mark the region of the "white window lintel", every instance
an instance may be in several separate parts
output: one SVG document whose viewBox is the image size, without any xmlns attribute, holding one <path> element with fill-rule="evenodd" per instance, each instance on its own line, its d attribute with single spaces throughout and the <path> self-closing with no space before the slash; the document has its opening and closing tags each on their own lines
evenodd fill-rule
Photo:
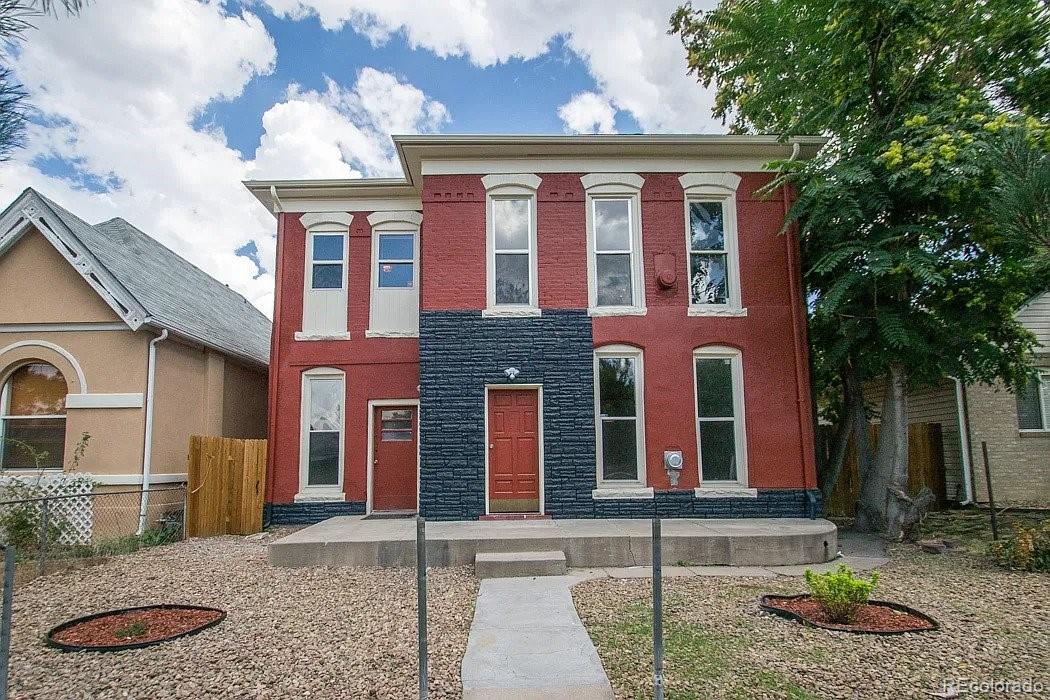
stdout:
<svg viewBox="0 0 1050 700">
<path fill-rule="evenodd" d="M 300 218 L 300 222 L 307 230 L 312 231 L 318 230 L 341 231 L 348 229 L 353 219 L 353 215 L 347 212 L 310 212 L 303 214 Z"/>
<path fill-rule="evenodd" d="M 541 184 L 542 178 L 537 175 L 529 173 L 515 173 L 511 174 L 490 174 L 481 178 L 482 184 L 488 194 L 534 194 Z"/>
<path fill-rule="evenodd" d="M 422 220 L 422 214 L 417 211 L 381 211 L 370 214 L 367 218 L 369 224 L 374 228 L 390 226 L 398 228 L 404 226 L 417 229 L 421 226 Z"/>
</svg>

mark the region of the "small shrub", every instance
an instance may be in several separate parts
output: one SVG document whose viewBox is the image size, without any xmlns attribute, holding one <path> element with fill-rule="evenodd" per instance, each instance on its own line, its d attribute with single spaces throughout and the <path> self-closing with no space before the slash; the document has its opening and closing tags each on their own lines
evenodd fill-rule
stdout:
<svg viewBox="0 0 1050 700">
<path fill-rule="evenodd" d="M 998 564 L 1006 569 L 1034 572 L 1050 572 L 1050 519 L 1043 521 L 1039 526 L 1027 527 L 1019 523 L 1014 523 L 1012 533 L 1003 539 L 992 543 L 991 550 Z"/>
<path fill-rule="evenodd" d="M 812 597 L 819 605 L 830 621 L 838 623 L 848 623 L 853 620 L 858 609 L 867 602 L 878 581 L 878 571 L 873 572 L 870 578 L 856 577 L 846 564 L 840 564 L 836 570 L 820 574 L 807 569 L 805 573 L 805 579 Z"/>
<path fill-rule="evenodd" d="M 122 628 L 116 630 L 114 634 L 117 638 L 124 639 L 139 637 L 145 635 L 147 631 L 147 627 L 143 621 L 136 621 Z"/>
</svg>

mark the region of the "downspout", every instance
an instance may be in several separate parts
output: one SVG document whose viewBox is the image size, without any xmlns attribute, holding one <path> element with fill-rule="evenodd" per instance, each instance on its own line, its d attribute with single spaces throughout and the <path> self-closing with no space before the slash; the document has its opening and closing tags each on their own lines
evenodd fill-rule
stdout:
<svg viewBox="0 0 1050 700">
<path fill-rule="evenodd" d="M 146 411 L 142 475 L 142 489 L 140 501 L 139 520 L 137 535 L 142 535 L 145 530 L 147 514 L 151 469 L 153 434 L 154 403 L 156 364 L 156 345 L 168 338 L 168 329 L 162 329 L 161 334 L 149 341 L 147 380 L 145 410 Z"/>
<path fill-rule="evenodd" d="M 808 490 L 817 484 L 810 484 L 807 463 L 811 462 L 815 465 L 815 453 L 811 454 L 812 439 L 807 441 L 807 436 L 812 437 L 813 427 L 811 422 L 807 424 L 806 414 L 812 414 L 806 410 L 806 399 L 803 392 L 804 374 L 802 367 L 803 345 L 803 331 L 799 318 L 802 301 L 800 297 L 801 273 L 794 236 L 789 232 L 785 237 L 785 245 L 790 278 L 789 282 L 795 363 L 796 397 L 799 431 L 799 445 L 802 458 L 801 471 L 803 486 Z M 789 194 L 787 186 L 781 186 L 785 221 L 789 213 L 790 207 Z M 789 161 L 796 159 L 800 153 L 801 145 L 796 141 L 793 145 Z M 790 231 L 796 231 L 797 227 L 792 226 Z"/>
<path fill-rule="evenodd" d="M 951 377 L 955 383 L 955 389 L 957 418 L 960 436 L 960 444 L 962 455 L 963 483 L 965 499 L 959 505 L 968 505 L 974 502 L 974 498 L 972 482 L 972 459 L 970 425 L 965 387 L 960 379 Z"/>
</svg>

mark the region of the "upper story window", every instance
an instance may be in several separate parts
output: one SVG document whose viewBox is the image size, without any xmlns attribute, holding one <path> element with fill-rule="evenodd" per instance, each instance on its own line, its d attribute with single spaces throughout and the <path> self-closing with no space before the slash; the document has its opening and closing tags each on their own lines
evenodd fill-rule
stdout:
<svg viewBox="0 0 1050 700">
<path fill-rule="evenodd" d="M 343 234 L 318 232 L 311 234 L 311 289 L 341 289 L 345 279 L 343 262 L 345 257 L 346 238 Z"/>
<path fill-rule="evenodd" d="M 1023 388 L 1017 394 L 1018 418 L 1019 429 L 1025 431 L 1050 431 L 1050 371 L 1045 371 L 1040 373 Z"/>
<path fill-rule="evenodd" d="M 65 404 L 68 388 L 62 373 L 53 365 L 42 362 L 33 362 L 20 366 L 10 374 L 0 390 L 0 454 L 0 469 L 62 468 L 66 425 Z"/>
<path fill-rule="evenodd" d="M 642 415 L 643 399 L 642 350 L 629 346 L 605 346 L 595 351 L 594 357 L 598 486 L 641 485 L 645 481 L 644 435 Z"/>
<path fill-rule="evenodd" d="M 689 315 L 745 315 L 747 311 L 742 308 L 737 241 L 736 208 L 736 191 L 741 178 L 731 173 L 694 173 L 681 176 L 680 181 L 685 192 L 686 248 L 688 269 Z"/>
<path fill-rule="evenodd" d="M 747 480 L 742 371 L 740 352 L 732 348 L 716 347 L 704 347 L 694 351 L 694 383 L 696 394 L 696 412 L 700 483 L 701 487 L 747 486 Z"/>
<path fill-rule="evenodd" d="M 486 189 L 488 263 L 487 268 L 487 302 L 486 315 L 538 315 L 536 205 L 536 190 L 540 183 L 540 177 L 529 174 L 489 175 L 481 179 Z"/>
<path fill-rule="evenodd" d="M 645 310 L 641 236 L 640 193 L 644 179 L 636 174 L 602 174 L 587 174 L 580 179 L 586 191 L 587 207 L 589 309 L 592 315 L 644 314 Z"/>
<path fill-rule="evenodd" d="M 347 279 L 349 248 L 349 227 L 353 218 L 351 214 L 344 212 L 313 212 L 301 215 L 300 220 L 306 230 L 302 325 L 302 330 L 295 334 L 297 340 L 349 339 L 347 308 Z"/>
<path fill-rule="evenodd" d="M 419 297 L 419 232 L 422 220 L 421 213 L 414 211 L 384 211 L 371 214 L 368 219 L 372 229 L 372 263 L 369 323 L 366 337 L 418 337 Z"/>
</svg>

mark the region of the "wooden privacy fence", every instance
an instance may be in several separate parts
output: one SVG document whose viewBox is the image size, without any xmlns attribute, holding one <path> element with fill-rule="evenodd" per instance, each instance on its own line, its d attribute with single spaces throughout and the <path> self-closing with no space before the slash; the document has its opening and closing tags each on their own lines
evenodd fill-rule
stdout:
<svg viewBox="0 0 1050 700">
<path fill-rule="evenodd" d="M 267 441 L 200 436 L 192 436 L 189 449 L 186 533 L 188 537 L 230 534 L 246 535 L 261 532 L 265 479 Z"/>
<path fill-rule="evenodd" d="M 908 438 L 908 490 L 911 495 L 917 494 L 924 486 L 930 488 L 938 498 L 935 507 L 942 507 L 946 500 L 945 473 L 941 425 L 937 423 L 918 423 L 909 425 Z M 825 514 L 837 517 L 854 517 L 856 513 L 856 503 L 860 490 L 860 482 L 856 449 L 851 439 L 844 465 L 835 489 L 825 505 Z M 821 426 L 818 436 L 818 449 L 825 460 L 830 453 L 833 431 L 829 426 Z M 879 433 L 879 424 L 869 425 L 869 433 L 873 449 Z"/>
</svg>

